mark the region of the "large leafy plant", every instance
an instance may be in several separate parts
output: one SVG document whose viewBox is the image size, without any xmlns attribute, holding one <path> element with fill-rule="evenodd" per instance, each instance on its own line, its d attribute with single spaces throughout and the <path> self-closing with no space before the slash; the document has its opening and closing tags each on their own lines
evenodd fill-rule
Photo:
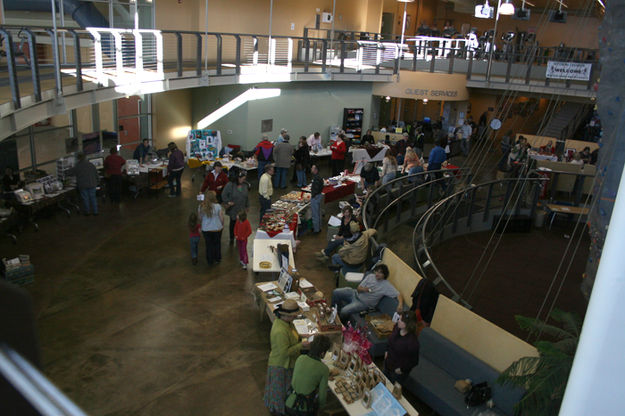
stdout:
<svg viewBox="0 0 625 416">
<path fill-rule="evenodd" d="M 534 345 L 539 352 L 539 357 L 523 357 L 513 363 L 496 379 L 499 384 L 516 386 L 526 389 L 526 394 L 515 406 L 516 413 L 523 415 L 557 415 L 559 410 L 564 394 L 579 338 L 582 322 L 580 318 L 574 314 L 554 309 L 550 316 L 558 325 L 552 325 L 536 319 L 520 316 L 515 316 L 517 322 L 522 329 L 527 331 L 532 335 L 539 335 L 550 339 L 537 341 Z"/>
</svg>

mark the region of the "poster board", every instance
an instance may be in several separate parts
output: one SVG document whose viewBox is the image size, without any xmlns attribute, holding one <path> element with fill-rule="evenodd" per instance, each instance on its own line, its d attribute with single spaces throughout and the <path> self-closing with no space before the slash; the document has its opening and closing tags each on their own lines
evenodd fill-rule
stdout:
<svg viewBox="0 0 625 416">
<path fill-rule="evenodd" d="M 220 154 L 222 147 L 222 142 L 220 132 L 219 130 L 199 129 L 189 130 L 186 142 L 186 151 L 189 158 L 194 158 L 200 160 L 215 160 Z"/>
</svg>

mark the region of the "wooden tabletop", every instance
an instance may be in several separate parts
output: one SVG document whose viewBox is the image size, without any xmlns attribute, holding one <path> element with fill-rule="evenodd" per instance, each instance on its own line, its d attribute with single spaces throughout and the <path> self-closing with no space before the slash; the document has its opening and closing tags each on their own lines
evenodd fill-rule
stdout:
<svg viewBox="0 0 625 416">
<path fill-rule="evenodd" d="M 580 207 L 571 206 L 554 204 L 546 204 L 547 208 L 552 212 L 572 214 L 581 215 L 587 215 L 590 211 L 589 207 L 582 206 Z"/>
</svg>

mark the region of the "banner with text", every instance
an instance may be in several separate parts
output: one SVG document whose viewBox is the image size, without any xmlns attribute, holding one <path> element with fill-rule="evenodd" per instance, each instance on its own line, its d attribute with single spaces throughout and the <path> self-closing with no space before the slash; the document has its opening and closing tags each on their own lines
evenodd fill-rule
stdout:
<svg viewBox="0 0 625 416">
<path fill-rule="evenodd" d="M 547 78 L 572 80 L 589 81 L 592 67 L 592 64 L 588 63 L 562 62 L 552 61 L 548 61 L 546 76 Z"/>
</svg>

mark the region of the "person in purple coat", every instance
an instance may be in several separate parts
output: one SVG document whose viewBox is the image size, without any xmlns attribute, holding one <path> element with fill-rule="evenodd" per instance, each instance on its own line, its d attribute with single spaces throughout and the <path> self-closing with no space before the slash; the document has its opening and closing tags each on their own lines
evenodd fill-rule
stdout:
<svg viewBox="0 0 625 416">
<path fill-rule="evenodd" d="M 388 339 L 388 349 L 385 354 L 384 367 L 384 373 L 392 383 L 398 382 L 403 385 L 411 370 L 418 365 L 419 359 L 419 351 L 420 347 L 417 336 L 417 323 L 415 314 L 411 311 L 405 311 L 400 314 L 400 318 Z"/>
<path fill-rule="evenodd" d="M 171 142 L 167 145 L 170 152 L 168 167 L 168 180 L 170 192 L 169 197 L 176 197 L 181 195 L 181 177 L 184 166 L 184 155 L 181 150 L 179 150 L 174 142 Z M 175 182 L 175 189 L 174 186 L 174 180 Z"/>
</svg>

